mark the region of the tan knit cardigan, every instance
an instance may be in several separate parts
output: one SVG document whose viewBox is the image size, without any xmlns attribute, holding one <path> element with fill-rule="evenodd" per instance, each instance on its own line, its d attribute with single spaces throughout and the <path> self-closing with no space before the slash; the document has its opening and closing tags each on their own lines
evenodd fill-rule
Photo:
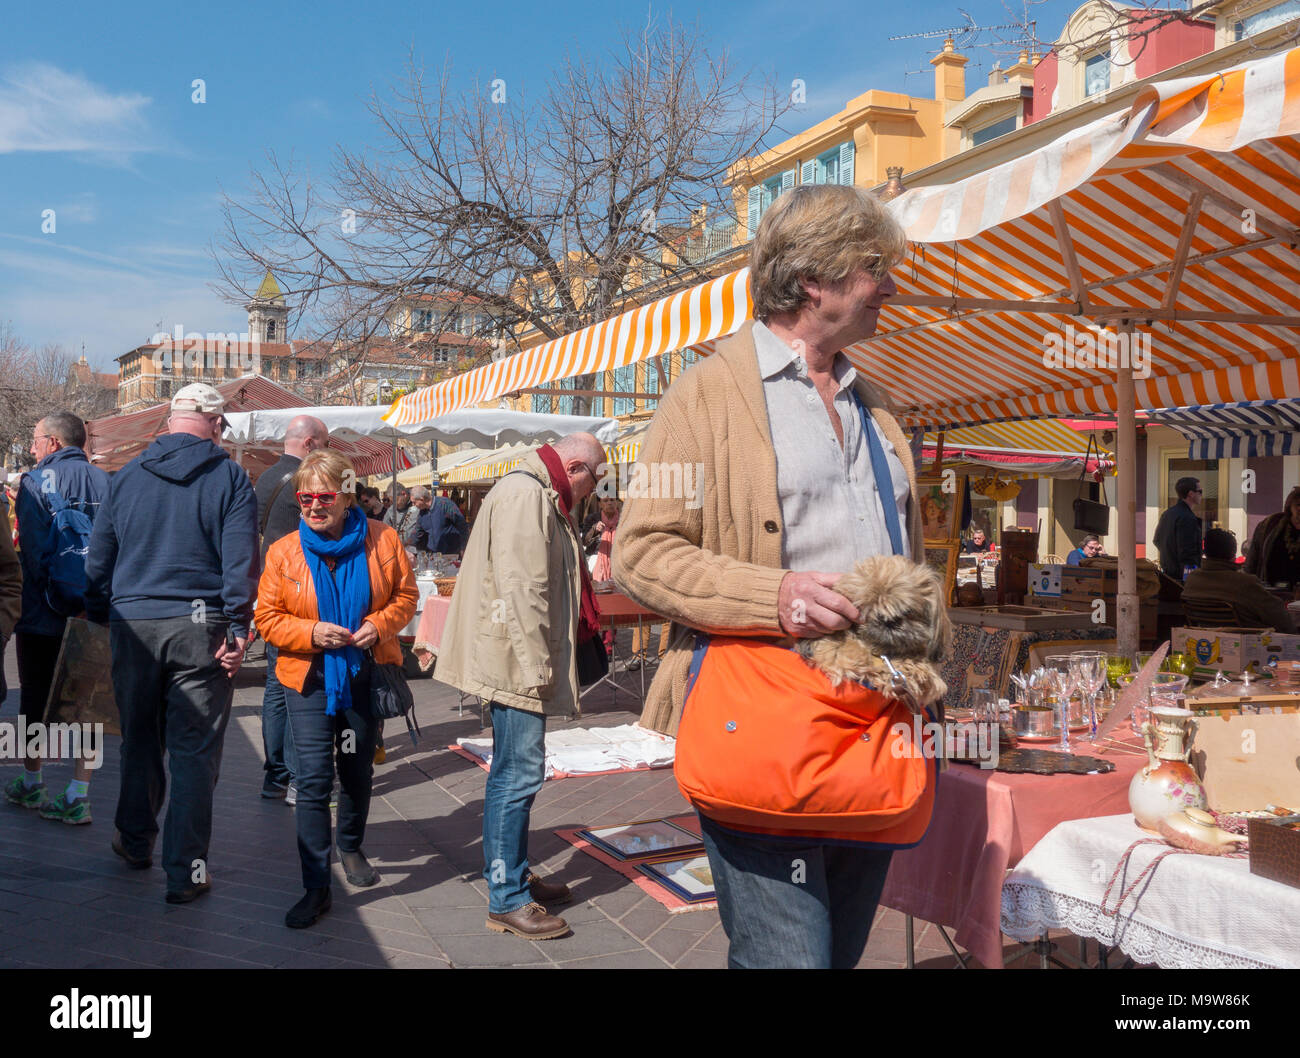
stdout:
<svg viewBox="0 0 1300 1058">
<path fill-rule="evenodd" d="M 613 572 L 617 586 L 639 603 L 675 622 L 670 647 L 649 690 L 641 721 L 646 727 L 674 735 L 680 718 L 695 630 L 782 636 L 778 618 L 778 592 L 786 570 L 781 567 L 782 531 L 775 458 L 750 322 L 734 335 L 719 343 L 715 354 L 688 371 L 666 392 L 643 443 L 638 462 L 648 469 L 649 497 L 628 497 L 614 541 Z M 921 521 L 916 508 L 916 481 L 909 443 L 888 409 L 887 398 L 866 381 L 859 370 L 855 389 L 896 451 L 912 485 L 907 515 L 914 561 L 922 561 Z M 696 467 L 695 496 L 655 494 L 657 486 L 681 481 L 686 466 Z"/>
</svg>

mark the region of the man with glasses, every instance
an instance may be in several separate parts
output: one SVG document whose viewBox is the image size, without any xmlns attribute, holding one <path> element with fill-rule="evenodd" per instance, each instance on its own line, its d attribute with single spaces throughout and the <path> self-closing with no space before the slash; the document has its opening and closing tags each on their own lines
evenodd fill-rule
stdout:
<svg viewBox="0 0 1300 1058">
<path fill-rule="evenodd" d="M 604 449 L 590 433 L 572 434 L 523 457 L 517 470 L 505 475 L 487 495 L 469 538 L 441 644 L 434 677 L 490 703 L 493 732 L 493 755 L 484 799 L 484 875 L 489 885 L 488 929 L 542 941 L 568 933 L 567 923 L 542 906 L 565 903 L 572 897 L 566 885 L 551 883 L 531 873 L 527 849 L 531 806 L 543 782 L 546 716 L 570 716 L 578 711 L 577 644 L 597 635 L 599 620 L 574 519 L 580 503 L 595 490 Z"/>
<path fill-rule="evenodd" d="M 257 501 L 247 475 L 217 444 L 224 423 L 222 394 L 209 385 L 197 383 L 183 387 L 172 400 L 168 430 L 114 476 L 93 530 L 86 569 L 88 618 L 109 625 L 115 694 L 122 719 L 121 784 L 112 848 L 133 870 L 150 868 L 159 812 L 168 789 L 162 754 L 168 753 L 171 784 L 162 848 L 167 903 L 189 903 L 211 887 L 208 860 L 213 798 L 232 701 L 233 679 L 244 658 L 258 575 Z"/>
<path fill-rule="evenodd" d="M 283 457 L 259 476 L 255 490 L 258 505 L 262 563 L 269 546 L 298 527 L 300 516 L 293 492 L 292 478 L 302 461 L 310 452 L 328 446 L 328 429 L 323 421 L 313 416 L 301 415 L 292 419 L 286 430 Z M 292 782 L 296 770 L 291 736 L 288 725 L 285 694 L 276 674 L 277 649 L 268 643 L 266 647 L 267 672 L 262 709 L 262 729 L 265 759 L 262 798 L 285 798 L 287 804 L 294 805 L 296 798 Z"/>
<path fill-rule="evenodd" d="M 1182 477 L 1175 483 L 1178 500 L 1162 514 L 1154 533 L 1153 542 L 1158 551 L 1162 571 L 1182 583 L 1186 572 L 1201 566 L 1202 538 L 1201 522 L 1195 511 L 1202 501 L 1203 493 L 1199 480 L 1193 477 Z"/>
</svg>

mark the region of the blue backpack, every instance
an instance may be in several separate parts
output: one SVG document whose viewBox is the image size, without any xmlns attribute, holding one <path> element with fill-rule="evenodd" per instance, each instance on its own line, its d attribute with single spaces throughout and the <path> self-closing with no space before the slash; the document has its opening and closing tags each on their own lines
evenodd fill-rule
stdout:
<svg viewBox="0 0 1300 1058">
<path fill-rule="evenodd" d="M 67 618 L 81 614 L 85 609 L 86 577 L 85 568 L 92 529 L 92 519 L 82 510 L 72 506 L 56 491 L 42 492 L 53 517 L 47 533 L 45 554 L 47 558 L 45 590 L 45 602 L 57 615 Z"/>
</svg>

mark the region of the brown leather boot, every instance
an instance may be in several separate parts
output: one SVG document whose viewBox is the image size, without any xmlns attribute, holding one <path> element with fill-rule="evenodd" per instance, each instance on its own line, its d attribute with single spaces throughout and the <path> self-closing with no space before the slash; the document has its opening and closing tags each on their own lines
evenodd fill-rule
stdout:
<svg viewBox="0 0 1300 1058">
<path fill-rule="evenodd" d="M 572 899 L 572 894 L 569 888 L 562 883 L 554 883 L 530 872 L 528 879 L 528 883 L 531 895 L 535 901 L 544 905 L 559 905 L 569 903 Z"/>
<path fill-rule="evenodd" d="M 495 932 L 510 933 L 532 940 L 540 940 L 556 938 L 568 934 L 569 928 L 564 919 L 550 914 L 539 903 L 533 902 L 511 912 L 502 914 L 490 913 L 486 924 L 487 928 Z"/>
</svg>

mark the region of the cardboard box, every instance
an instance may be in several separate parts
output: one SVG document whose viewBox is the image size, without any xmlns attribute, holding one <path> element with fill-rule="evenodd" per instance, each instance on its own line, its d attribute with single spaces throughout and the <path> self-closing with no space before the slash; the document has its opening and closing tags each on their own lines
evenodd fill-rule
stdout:
<svg viewBox="0 0 1300 1058">
<path fill-rule="evenodd" d="M 1196 660 L 1195 675 L 1211 678 L 1219 671 L 1229 674 L 1240 673 L 1250 662 L 1250 656 L 1259 646 L 1261 637 L 1268 629 L 1198 628 L 1176 627 L 1171 632 L 1171 653 L 1192 654 Z"/>
<path fill-rule="evenodd" d="M 1116 595 L 1118 591 L 1118 572 L 1114 570 L 1084 567 L 1064 567 L 1061 576 L 1061 593 L 1063 597 L 1081 599 Z"/>
<path fill-rule="evenodd" d="M 1217 811 L 1235 812 L 1264 810 L 1268 804 L 1300 809 L 1300 712 L 1268 715 L 1233 715 L 1198 717 L 1195 722 L 1189 759 L 1205 786 L 1209 806 Z"/>
<path fill-rule="evenodd" d="M 1145 640 L 1156 639 L 1158 624 L 1158 609 L 1156 600 L 1139 600 L 1139 637 Z M 1053 600 L 1052 604 L 1055 608 L 1072 610 L 1077 612 L 1092 613 L 1097 599 L 1093 598 L 1080 599 L 1063 597 Z M 1105 605 L 1104 620 L 1099 624 L 1114 627 L 1117 619 L 1117 600 L 1113 595 L 1102 599 Z"/>
<path fill-rule="evenodd" d="M 1029 564 L 1028 585 L 1030 593 L 1037 596 L 1052 597 L 1059 597 L 1061 593 L 1061 584 L 1062 572 L 1065 567 L 1058 564 Z"/>
<path fill-rule="evenodd" d="M 1245 648 L 1244 656 L 1247 665 L 1253 664 L 1256 672 L 1261 672 L 1281 662 L 1300 661 L 1300 635 L 1279 633 L 1270 631 L 1251 636 Z"/>
</svg>

